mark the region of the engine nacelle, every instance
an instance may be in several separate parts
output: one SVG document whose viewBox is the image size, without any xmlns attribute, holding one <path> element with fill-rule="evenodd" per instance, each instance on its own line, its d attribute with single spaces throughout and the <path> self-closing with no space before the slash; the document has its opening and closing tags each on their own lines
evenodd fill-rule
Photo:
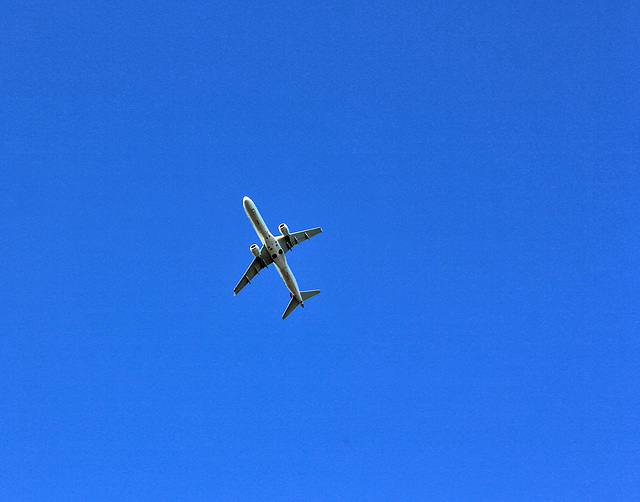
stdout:
<svg viewBox="0 0 640 502">
<path fill-rule="evenodd" d="M 258 245 L 256 244 L 252 244 L 250 247 L 251 252 L 255 257 L 259 257 L 260 255 L 260 249 Z"/>
<path fill-rule="evenodd" d="M 284 223 L 283 223 L 279 225 L 279 229 L 281 233 L 283 236 L 287 236 L 289 235 L 289 231 L 288 226 Z"/>
</svg>

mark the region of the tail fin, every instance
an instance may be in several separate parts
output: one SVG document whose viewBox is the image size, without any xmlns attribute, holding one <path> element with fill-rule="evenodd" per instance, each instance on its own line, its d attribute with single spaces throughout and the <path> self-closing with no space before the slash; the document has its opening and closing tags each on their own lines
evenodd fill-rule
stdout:
<svg viewBox="0 0 640 502">
<path fill-rule="evenodd" d="M 292 297 L 282 317 L 284 319 L 300 304 L 296 298 Z M 320 293 L 320 290 L 312 290 L 308 291 L 302 291 L 300 292 L 303 302 L 310 298 Z"/>
</svg>

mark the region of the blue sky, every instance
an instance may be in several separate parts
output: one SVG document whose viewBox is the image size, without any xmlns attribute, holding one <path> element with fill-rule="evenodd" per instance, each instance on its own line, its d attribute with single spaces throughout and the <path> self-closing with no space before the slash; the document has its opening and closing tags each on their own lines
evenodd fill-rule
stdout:
<svg viewBox="0 0 640 502">
<path fill-rule="evenodd" d="M 640 490 L 639 234 L 640 184 L 640 10 L 636 2 L 157 2 L 5 2 L 0 8 L 0 224 L 0 500 L 636 500 Z M 257 238 L 241 206 L 244 195 L 252 197 L 273 232 L 284 221 L 293 231 L 322 225 L 324 232 L 287 255 L 301 288 L 323 290 L 283 322 L 289 293 L 272 267 L 234 298 L 233 288 L 252 259 L 249 247 Z"/>
</svg>

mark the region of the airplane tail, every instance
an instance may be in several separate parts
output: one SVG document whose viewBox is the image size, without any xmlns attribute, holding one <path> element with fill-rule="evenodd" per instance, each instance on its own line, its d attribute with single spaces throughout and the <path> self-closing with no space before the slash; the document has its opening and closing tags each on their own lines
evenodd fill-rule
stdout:
<svg viewBox="0 0 640 502">
<path fill-rule="evenodd" d="M 282 317 L 284 319 L 300 304 L 296 298 L 292 296 L 292 297 Z M 302 291 L 300 292 L 303 302 L 310 298 L 320 293 L 320 290 L 311 290 L 307 291 Z"/>
</svg>

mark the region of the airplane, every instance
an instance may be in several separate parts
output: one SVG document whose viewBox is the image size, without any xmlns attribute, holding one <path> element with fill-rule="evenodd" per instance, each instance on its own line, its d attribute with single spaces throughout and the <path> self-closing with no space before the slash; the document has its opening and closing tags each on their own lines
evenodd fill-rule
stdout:
<svg viewBox="0 0 640 502">
<path fill-rule="evenodd" d="M 291 233 L 285 223 L 279 224 L 280 236 L 274 237 L 270 232 L 259 212 L 255 204 L 250 198 L 245 196 L 243 200 L 244 209 L 262 243 L 261 248 L 256 244 L 250 245 L 250 250 L 255 257 L 242 278 L 234 288 L 234 296 L 238 294 L 242 288 L 252 280 L 258 272 L 273 262 L 290 293 L 291 299 L 282 317 L 284 319 L 300 304 L 304 309 L 304 301 L 320 293 L 319 290 L 300 291 L 296 280 L 286 260 L 285 254 L 296 245 L 322 232 L 321 227 Z"/>
</svg>

